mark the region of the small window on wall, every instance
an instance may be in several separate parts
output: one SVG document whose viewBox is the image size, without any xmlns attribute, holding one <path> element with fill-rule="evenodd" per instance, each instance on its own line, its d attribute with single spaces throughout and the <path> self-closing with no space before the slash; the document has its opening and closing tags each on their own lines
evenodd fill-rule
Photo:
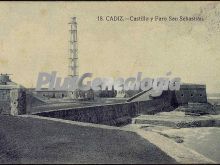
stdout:
<svg viewBox="0 0 220 165">
<path fill-rule="evenodd" d="M 181 94 L 181 97 L 184 97 L 184 94 Z"/>
<path fill-rule="evenodd" d="M 193 97 L 193 94 L 191 94 L 191 97 Z"/>
<path fill-rule="evenodd" d="M 201 94 L 198 96 L 202 97 L 204 95 Z"/>
</svg>

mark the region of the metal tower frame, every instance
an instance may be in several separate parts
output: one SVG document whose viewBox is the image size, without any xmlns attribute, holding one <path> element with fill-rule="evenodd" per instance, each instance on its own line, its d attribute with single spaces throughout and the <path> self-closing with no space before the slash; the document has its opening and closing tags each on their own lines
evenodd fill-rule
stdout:
<svg viewBox="0 0 220 165">
<path fill-rule="evenodd" d="M 77 40 L 78 42 L 77 37 L 77 26 L 76 17 L 72 17 L 72 19 L 70 23 L 69 22 L 70 26 L 70 35 L 69 46 L 70 44 L 69 53 L 69 76 L 74 77 L 74 76 L 78 76 L 79 72 L 78 74 L 78 45 Z"/>
</svg>

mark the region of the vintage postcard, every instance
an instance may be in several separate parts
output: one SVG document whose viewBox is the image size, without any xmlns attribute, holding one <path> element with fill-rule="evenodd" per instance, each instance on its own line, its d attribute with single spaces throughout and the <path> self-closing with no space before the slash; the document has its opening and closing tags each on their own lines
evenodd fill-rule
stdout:
<svg viewBox="0 0 220 165">
<path fill-rule="evenodd" d="M 220 3 L 216 1 L 198 1 L 194 2 L 162 1 L 32 1 L 11 2 L 2 1 L 0 6 L 0 164 L 7 164 L 51 164 L 55 163 L 74 164 L 173 164 L 193 164 L 220 163 L 220 37 Z"/>
</svg>

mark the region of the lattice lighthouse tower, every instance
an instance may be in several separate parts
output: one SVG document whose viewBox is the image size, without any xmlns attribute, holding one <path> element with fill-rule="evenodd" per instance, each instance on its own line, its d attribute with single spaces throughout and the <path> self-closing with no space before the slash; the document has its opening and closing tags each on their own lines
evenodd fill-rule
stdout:
<svg viewBox="0 0 220 165">
<path fill-rule="evenodd" d="M 69 76 L 74 77 L 74 76 L 78 76 L 79 72 L 78 74 L 78 51 L 77 34 L 77 26 L 76 17 L 72 17 L 72 19 L 70 23 L 69 22 L 70 26 L 70 34 L 69 47 L 70 45 L 69 52 Z"/>
</svg>

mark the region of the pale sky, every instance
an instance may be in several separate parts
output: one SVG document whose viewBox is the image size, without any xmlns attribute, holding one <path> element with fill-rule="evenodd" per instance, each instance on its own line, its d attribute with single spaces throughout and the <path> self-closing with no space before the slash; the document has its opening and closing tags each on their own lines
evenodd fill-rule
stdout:
<svg viewBox="0 0 220 165">
<path fill-rule="evenodd" d="M 93 77 L 99 76 L 104 77 L 125 77 L 136 76 L 137 72 L 143 72 L 143 78 L 148 77 L 155 78 L 164 75 L 171 70 L 173 76 L 181 77 L 182 82 L 207 84 L 207 92 L 220 92 L 220 4 L 217 2 L 0 2 L 0 73 L 13 73 L 12 80 L 27 87 L 36 87 L 36 81 L 39 72 L 46 72 L 57 71 L 59 76 L 64 77 L 68 75 L 68 53 L 69 27 L 68 23 L 71 17 L 76 16 L 78 24 L 79 56 L 79 70 L 80 74 L 87 72 L 94 73 Z M 126 17 L 133 16 L 200 16 L 206 19 L 202 22 L 105 22 L 97 22 L 97 16 L 116 16 L 121 15 Z"/>
</svg>

